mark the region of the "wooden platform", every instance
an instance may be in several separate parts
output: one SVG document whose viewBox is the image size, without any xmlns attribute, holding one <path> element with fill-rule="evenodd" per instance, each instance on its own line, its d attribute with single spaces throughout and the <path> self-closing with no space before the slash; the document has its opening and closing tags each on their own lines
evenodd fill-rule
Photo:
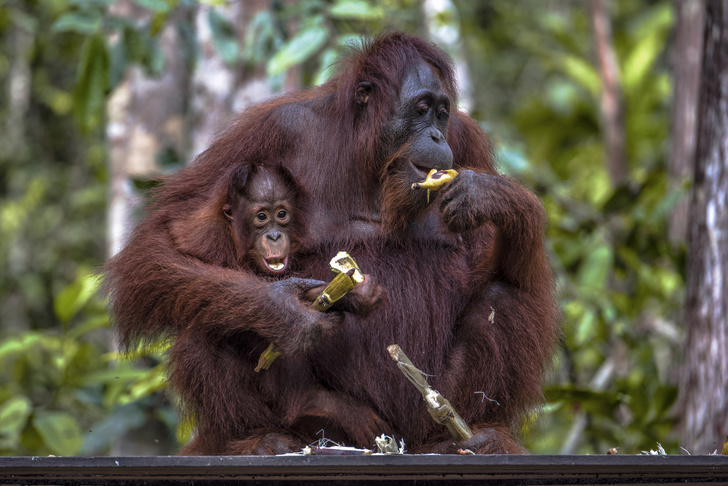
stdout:
<svg viewBox="0 0 728 486">
<path fill-rule="evenodd" d="M 309 485 L 321 484 L 442 485 L 487 484 L 518 485 L 593 484 L 728 484 L 728 456 L 565 456 L 545 455 L 508 456 L 410 455 L 388 456 L 335 456 L 217 457 L 0 457 L 0 484 L 79 485 L 144 485 L 155 486 L 181 484 L 188 485 L 262 484 Z"/>
</svg>

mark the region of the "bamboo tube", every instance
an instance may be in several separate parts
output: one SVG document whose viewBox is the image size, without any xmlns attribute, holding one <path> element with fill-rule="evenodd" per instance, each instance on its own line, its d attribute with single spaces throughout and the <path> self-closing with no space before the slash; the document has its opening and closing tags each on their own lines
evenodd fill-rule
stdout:
<svg viewBox="0 0 728 486">
<path fill-rule="evenodd" d="M 330 262 L 331 270 L 336 273 L 335 277 L 319 295 L 312 305 L 313 309 L 323 312 L 327 311 L 334 303 L 352 290 L 358 284 L 364 282 L 364 277 L 354 259 L 345 252 L 339 252 Z M 268 369 L 275 360 L 282 354 L 274 343 L 271 343 L 260 355 L 255 371 L 258 372 L 262 369 Z"/>
<path fill-rule="evenodd" d="M 427 381 L 424 373 L 414 366 L 410 360 L 398 345 L 394 344 L 387 347 L 388 352 L 404 375 L 418 390 L 422 395 L 429 413 L 435 421 L 447 427 L 454 439 L 459 442 L 472 438 L 473 434 L 469 427 L 446 398 L 439 392 L 431 388 Z"/>
</svg>

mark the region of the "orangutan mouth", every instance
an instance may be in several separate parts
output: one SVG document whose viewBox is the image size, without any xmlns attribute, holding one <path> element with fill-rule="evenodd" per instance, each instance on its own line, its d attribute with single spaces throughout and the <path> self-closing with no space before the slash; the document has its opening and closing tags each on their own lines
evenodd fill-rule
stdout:
<svg viewBox="0 0 728 486">
<path fill-rule="evenodd" d="M 282 259 L 275 257 L 272 258 L 264 259 L 264 263 L 269 270 L 274 273 L 279 273 L 283 271 L 286 267 L 288 258 L 286 257 Z"/>
</svg>

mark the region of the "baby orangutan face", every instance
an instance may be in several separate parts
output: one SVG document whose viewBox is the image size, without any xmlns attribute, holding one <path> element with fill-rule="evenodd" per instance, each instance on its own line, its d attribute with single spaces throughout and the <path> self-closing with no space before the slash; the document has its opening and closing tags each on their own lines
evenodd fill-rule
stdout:
<svg viewBox="0 0 728 486">
<path fill-rule="evenodd" d="M 236 245 L 244 254 L 244 259 L 253 269 L 263 273 L 276 275 L 284 273 L 288 268 L 295 228 L 293 221 L 295 213 L 296 191 L 295 185 L 290 177 L 283 169 L 273 171 L 265 168 L 257 168 L 235 176 L 228 204 L 223 207 L 224 215 L 232 224 Z"/>
</svg>

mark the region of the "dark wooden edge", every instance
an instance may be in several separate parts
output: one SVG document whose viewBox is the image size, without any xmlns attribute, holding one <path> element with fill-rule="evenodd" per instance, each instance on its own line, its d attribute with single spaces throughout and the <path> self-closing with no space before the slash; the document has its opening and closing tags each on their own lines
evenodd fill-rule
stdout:
<svg viewBox="0 0 728 486">
<path fill-rule="evenodd" d="M 0 484 L 71 484 L 81 482 L 88 484 L 169 484 L 177 482 L 200 484 L 215 482 L 284 481 L 288 484 L 329 481 L 365 483 L 374 480 L 387 480 L 394 484 L 445 484 L 470 480 L 493 481 L 503 484 L 646 484 L 680 482 L 687 483 L 728 484 L 728 456 L 648 456 L 614 455 L 610 456 L 508 455 L 481 456 L 465 455 L 385 455 L 363 456 L 290 456 L 220 456 L 198 457 L 165 456 L 143 457 L 0 457 Z"/>
</svg>

